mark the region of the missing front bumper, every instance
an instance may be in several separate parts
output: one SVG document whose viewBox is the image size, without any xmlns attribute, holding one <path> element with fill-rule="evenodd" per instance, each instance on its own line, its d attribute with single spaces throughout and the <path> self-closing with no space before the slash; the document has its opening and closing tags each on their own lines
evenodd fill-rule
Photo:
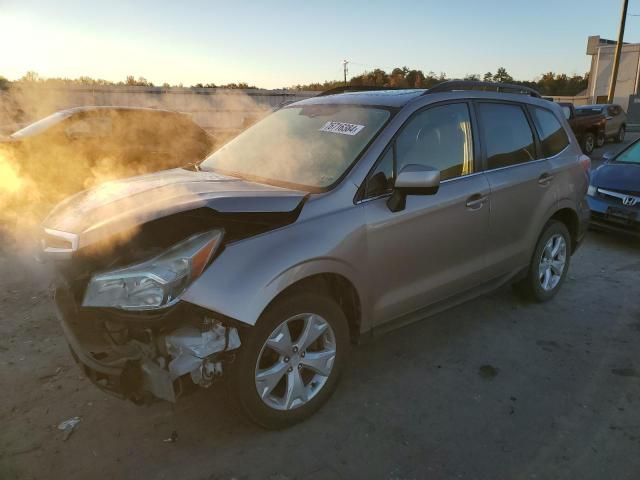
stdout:
<svg viewBox="0 0 640 480">
<path fill-rule="evenodd" d="M 222 375 L 224 356 L 241 345 L 237 330 L 212 319 L 203 318 L 199 328 L 189 325 L 183 325 L 173 328 L 167 333 L 153 333 L 150 328 L 147 342 L 136 339 L 116 344 L 106 331 L 99 331 L 100 325 L 94 315 L 79 311 L 72 297 L 63 289 L 56 289 L 55 301 L 59 319 L 74 358 L 91 381 L 100 389 L 110 394 L 139 403 L 145 403 L 153 398 L 175 402 L 182 392 L 182 382 L 186 380 L 201 387 L 209 387 L 217 376 Z"/>
</svg>

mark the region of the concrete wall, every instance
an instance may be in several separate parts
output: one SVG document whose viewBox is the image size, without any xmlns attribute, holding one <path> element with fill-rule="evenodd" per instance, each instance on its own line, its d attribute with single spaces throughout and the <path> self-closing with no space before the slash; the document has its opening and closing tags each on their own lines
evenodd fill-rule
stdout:
<svg viewBox="0 0 640 480">
<path fill-rule="evenodd" d="M 56 111 L 77 106 L 93 105 L 108 106 L 134 106 L 160 108 L 188 113 L 199 124 L 204 128 L 211 131 L 232 131 L 241 129 L 285 102 L 295 101 L 314 96 L 319 92 L 306 92 L 286 90 L 232 89 L 206 89 L 111 86 L 98 87 L 84 86 L 55 87 L 36 85 L 12 86 L 11 90 L 0 95 L 0 126 L 10 130 L 9 124 L 27 124 Z"/>
</svg>

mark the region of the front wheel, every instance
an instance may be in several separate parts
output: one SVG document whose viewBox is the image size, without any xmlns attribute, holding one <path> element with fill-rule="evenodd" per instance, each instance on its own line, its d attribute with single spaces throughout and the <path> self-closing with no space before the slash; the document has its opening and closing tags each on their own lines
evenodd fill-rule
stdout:
<svg viewBox="0 0 640 480">
<path fill-rule="evenodd" d="M 310 416 L 324 404 L 334 391 L 346 361 L 350 345 L 347 319 L 338 304 L 328 297 L 312 293 L 301 292 L 278 300 L 264 312 L 255 327 L 247 331 L 234 363 L 230 365 L 229 392 L 234 405 L 250 420 L 268 429 L 281 429 L 299 422 Z"/>
<path fill-rule="evenodd" d="M 592 133 L 586 133 L 584 137 L 583 142 L 582 148 L 584 153 L 588 155 L 590 155 L 593 151 L 595 147 L 596 141 L 595 135 Z"/>
<path fill-rule="evenodd" d="M 617 134 L 615 139 L 617 143 L 621 143 L 624 142 L 626 131 L 625 126 L 621 126 Z"/>
<path fill-rule="evenodd" d="M 568 230 L 564 223 L 553 220 L 547 224 L 538 241 L 528 269 L 527 277 L 516 285 L 517 289 L 527 297 L 539 302 L 548 301 L 556 295 L 565 279 L 569 267 L 571 254 L 571 238 Z"/>
</svg>

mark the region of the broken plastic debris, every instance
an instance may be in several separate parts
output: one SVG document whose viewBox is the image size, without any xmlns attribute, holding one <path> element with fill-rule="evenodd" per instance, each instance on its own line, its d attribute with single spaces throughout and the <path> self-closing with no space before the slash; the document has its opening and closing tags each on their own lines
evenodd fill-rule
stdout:
<svg viewBox="0 0 640 480">
<path fill-rule="evenodd" d="M 178 437 L 177 431 L 173 430 L 170 437 L 163 440 L 163 442 L 168 443 L 175 443 Z"/>
<path fill-rule="evenodd" d="M 73 432 L 76 426 L 80 423 L 81 419 L 80 417 L 76 416 L 62 422 L 58 425 L 58 429 L 64 432 L 63 440 L 67 440 Z"/>
</svg>

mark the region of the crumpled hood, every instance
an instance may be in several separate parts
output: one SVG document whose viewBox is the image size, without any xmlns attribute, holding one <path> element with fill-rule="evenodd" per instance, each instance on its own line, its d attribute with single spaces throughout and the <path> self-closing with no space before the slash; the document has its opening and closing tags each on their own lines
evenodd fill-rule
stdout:
<svg viewBox="0 0 640 480">
<path fill-rule="evenodd" d="M 68 198 L 56 206 L 43 223 L 43 228 L 72 234 L 78 238 L 77 249 L 117 233 L 128 230 L 142 224 L 168 215 L 204 207 L 223 213 L 242 212 L 289 212 L 295 210 L 306 196 L 305 192 L 250 182 L 212 172 L 199 172 L 182 169 L 174 169 L 105 183 L 95 188 L 81 192 Z"/>
<path fill-rule="evenodd" d="M 606 189 L 623 191 L 636 192 L 640 192 L 640 165 L 626 163 L 617 163 L 613 162 L 602 165 L 593 172 L 591 182 L 594 186 Z"/>
</svg>

